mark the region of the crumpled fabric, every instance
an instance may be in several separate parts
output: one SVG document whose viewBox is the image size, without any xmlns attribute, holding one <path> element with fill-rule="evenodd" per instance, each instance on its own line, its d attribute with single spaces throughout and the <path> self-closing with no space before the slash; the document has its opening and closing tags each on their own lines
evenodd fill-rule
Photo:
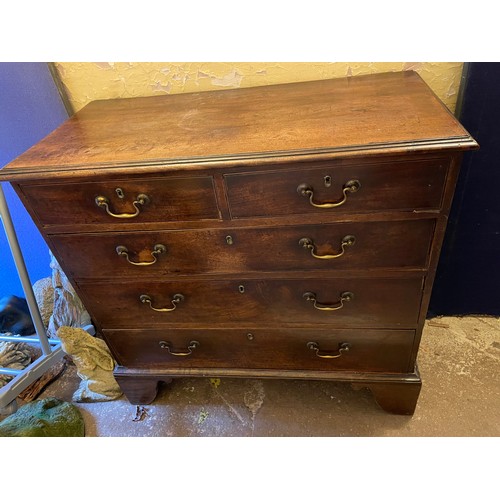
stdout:
<svg viewBox="0 0 500 500">
<path fill-rule="evenodd" d="M 30 364 L 32 360 L 32 349 L 25 343 L 16 343 L 4 341 L 0 341 L 0 366 L 6 368 L 22 370 Z M 6 375 L 0 375 L 0 388 L 7 384 L 12 378 L 12 376 Z"/>
<path fill-rule="evenodd" d="M 114 400 L 121 396 L 122 392 L 113 375 L 113 371 L 116 364 L 104 340 L 92 336 L 82 329 L 63 326 L 57 332 L 63 351 L 71 357 L 77 369 L 77 373 L 81 380 L 79 387 L 72 396 L 74 402 L 97 402 Z"/>
</svg>

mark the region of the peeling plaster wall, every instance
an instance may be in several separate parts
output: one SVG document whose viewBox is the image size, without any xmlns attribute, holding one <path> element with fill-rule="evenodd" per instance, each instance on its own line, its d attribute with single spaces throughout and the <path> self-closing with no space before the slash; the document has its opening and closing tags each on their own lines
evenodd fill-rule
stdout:
<svg viewBox="0 0 500 500">
<path fill-rule="evenodd" d="M 320 62 L 294 63 L 221 63 L 198 63 L 194 62 L 180 63 L 142 62 L 138 63 L 122 62 L 88 62 L 84 63 L 58 62 L 56 66 L 71 103 L 76 111 L 92 100 L 204 91 L 217 89 L 247 87 L 301 81 L 323 79 L 382 72 L 408 70 L 412 69 L 418 72 L 451 111 L 454 112 L 463 63 L 430 62 L 344 63 L 337 62 L 331 63 Z"/>
</svg>

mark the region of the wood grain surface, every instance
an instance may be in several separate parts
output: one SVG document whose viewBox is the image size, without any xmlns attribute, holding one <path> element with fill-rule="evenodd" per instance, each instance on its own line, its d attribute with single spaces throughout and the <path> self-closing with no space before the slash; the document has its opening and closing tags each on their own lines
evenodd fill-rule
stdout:
<svg viewBox="0 0 500 500">
<path fill-rule="evenodd" d="M 85 170 L 111 165 L 132 165 L 158 161 L 175 166 L 177 162 L 187 161 L 191 164 L 234 158 L 280 157 L 295 153 L 348 151 L 358 149 L 369 150 L 392 147 L 394 151 L 404 152 L 426 144 L 439 143 L 439 148 L 465 149 L 478 146 L 415 71 L 390 73 L 239 89 L 127 99 L 93 101 L 56 130 L 13 162 L 0 175 L 14 175 L 43 170 L 47 176 L 53 172 Z"/>
<path fill-rule="evenodd" d="M 254 228 L 236 228 L 220 229 L 94 233 L 53 235 L 50 239 L 61 261 L 76 280 L 88 279 L 111 280 L 133 277 L 162 277 L 173 280 L 176 275 L 211 274 L 238 274 L 252 272 L 303 272 L 313 270 L 328 271 L 349 270 L 426 270 L 429 247 L 434 229 L 434 220 L 429 219 L 402 221 L 316 224 Z M 333 259 L 322 259 L 314 257 L 309 249 L 299 243 L 304 238 L 310 239 L 314 247 L 315 255 L 323 256 L 343 254 Z M 165 245 L 165 253 L 154 256 L 154 247 L 159 244 Z M 354 245 L 342 247 L 342 241 L 349 236 L 354 237 Z M 128 259 L 117 252 L 117 247 L 126 247 Z M 148 265 L 135 265 L 139 263 L 153 263 Z"/>
<path fill-rule="evenodd" d="M 250 327 L 275 328 L 285 324 L 306 327 L 313 324 L 355 328 L 370 327 L 375 328 L 416 328 L 423 279 L 402 277 L 398 279 L 366 278 L 310 279 L 290 279 L 194 280 L 138 281 L 114 283 L 81 283 L 80 288 L 85 303 L 98 321 L 101 328 L 125 328 L 130 326 L 187 325 L 201 327 L 221 325 L 228 327 L 238 325 Z M 305 292 L 313 292 L 317 297 L 318 304 L 337 306 L 343 292 L 353 292 L 354 298 L 339 310 L 329 311 L 318 310 L 311 301 L 307 301 L 303 296 Z M 158 309 L 171 308 L 175 294 L 182 294 L 185 298 L 172 312 L 159 312 L 152 310 L 149 304 L 141 302 L 140 297 L 145 294 L 150 297 L 152 306 Z"/>
<path fill-rule="evenodd" d="M 241 369 L 264 369 L 287 370 L 299 369 L 325 371 L 353 371 L 404 372 L 408 370 L 408 363 L 415 333 L 410 330 L 350 330 L 345 328 L 324 330 L 317 328 L 313 329 L 233 330 L 176 329 L 118 330 L 104 330 L 103 335 L 113 348 L 113 352 L 120 364 L 124 366 L 158 368 L 163 367 L 184 370 L 195 368 L 229 368 L 237 366 Z M 336 355 L 341 344 L 350 343 L 349 350 L 338 358 L 328 359 L 319 358 L 306 344 L 311 341 L 317 343 L 320 348 L 319 354 Z M 187 348 L 193 339 L 200 343 L 188 356 L 177 356 L 160 347 L 159 341 L 169 341 L 172 352 L 180 353 L 189 352 Z"/>
</svg>

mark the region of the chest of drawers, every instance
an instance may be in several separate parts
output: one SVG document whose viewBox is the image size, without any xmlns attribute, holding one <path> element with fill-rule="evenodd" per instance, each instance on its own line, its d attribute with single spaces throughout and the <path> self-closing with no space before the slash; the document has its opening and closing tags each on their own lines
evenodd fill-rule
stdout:
<svg viewBox="0 0 500 500">
<path fill-rule="evenodd" d="M 415 362 L 462 152 L 478 146 L 415 72 L 405 72 L 252 88 L 167 96 L 101 101 L 91 103 L 0 172 L 0 179 L 11 182 L 90 313 L 99 334 L 105 339 L 118 363 L 114 374 L 131 404 L 147 404 L 155 399 L 158 382 L 181 376 L 295 378 L 343 381 L 371 389 L 380 406 L 390 412 L 412 414 L 422 385 Z"/>
</svg>

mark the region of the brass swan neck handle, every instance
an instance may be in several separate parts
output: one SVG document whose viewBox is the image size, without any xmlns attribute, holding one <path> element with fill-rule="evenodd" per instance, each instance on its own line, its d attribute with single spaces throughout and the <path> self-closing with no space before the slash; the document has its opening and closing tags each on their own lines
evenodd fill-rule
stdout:
<svg viewBox="0 0 500 500">
<path fill-rule="evenodd" d="M 153 261 L 146 261 L 138 262 L 130 260 L 129 255 L 129 251 L 126 246 L 120 245 L 116 247 L 116 253 L 121 257 L 125 257 L 126 261 L 132 265 L 139 266 L 147 266 L 155 264 L 157 261 L 157 256 L 161 254 L 166 253 L 167 249 L 164 244 L 155 244 L 151 253 L 152 258 L 153 256 Z"/>
<path fill-rule="evenodd" d="M 334 304 L 324 304 L 317 302 L 316 293 L 308 291 L 303 294 L 303 297 L 305 300 L 313 303 L 314 308 L 323 311 L 333 311 L 338 310 L 344 307 L 344 303 L 353 300 L 354 295 L 351 291 L 343 292 L 340 296 L 340 301 Z"/>
<path fill-rule="evenodd" d="M 347 247 L 354 245 L 356 240 L 355 236 L 351 235 L 346 235 L 341 241 L 341 249 L 339 253 L 335 254 L 325 254 L 321 255 L 317 253 L 316 247 L 313 240 L 309 238 L 301 238 L 299 241 L 299 245 L 306 249 L 309 249 L 312 256 L 317 259 L 335 259 L 340 257 L 344 254 Z"/>
<path fill-rule="evenodd" d="M 150 296 L 146 294 L 141 294 L 139 300 L 144 304 L 148 304 L 151 309 L 158 312 L 170 312 L 175 310 L 180 302 L 184 301 L 185 297 L 181 294 L 175 294 L 171 301 L 173 307 L 169 308 L 157 308 L 152 306 L 152 300 Z"/>
<path fill-rule="evenodd" d="M 354 193 L 358 191 L 361 187 L 360 181 L 356 179 L 353 179 L 346 182 L 343 187 L 342 192 L 343 197 L 340 201 L 334 202 L 329 202 L 317 203 L 313 200 L 314 196 L 314 190 L 310 185 L 306 184 L 300 184 L 297 188 L 297 192 L 302 196 L 309 198 L 309 202 L 313 207 L 326 209 L 335 208 L 340 206 L 344 204 L 347 200 L 347 195 L 350 193 Z"/>
<path fill-rule="evenodd" d="M 135 209 L 135 213 L 115 213 L 111 211 L 109 207 L 110 201 L 105 196 L 99 195 L 95 197 L 95 202 L 97 206 L 104 209 L 106 213 L 115 218 L 126 218 L 128 219 L 136 217 L 140 214 L 141 207 L 149 203 L 150 201 L 149 197 L 145 194 L 139 194 L 134 202 L 132 203 Z"/>
</svg>

